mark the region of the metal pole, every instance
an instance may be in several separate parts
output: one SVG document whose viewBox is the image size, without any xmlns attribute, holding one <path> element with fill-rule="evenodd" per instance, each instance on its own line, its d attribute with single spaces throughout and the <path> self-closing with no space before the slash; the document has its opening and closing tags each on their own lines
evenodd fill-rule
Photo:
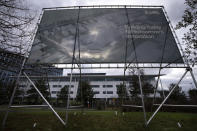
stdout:
<svg viewBox="0 0 197 131">
<path fill-rule="evenodd" d="M 46 69 L 45 72 L 46 77 L 47 81 L 47 85 L 50 93 L 50 103 L 52 99 L 51 92 L 49 82 L 48 75 L 48 71 L 47 73 L 48 69 Z M 46 72 L 46 70 L 47 70 L 47 71 Z"/>
<path fill-rule="evenodd" d="M 78 31 L 79 16 L 80 12 L 80 6 L 79 8 L 78 15 L 76 25 L 76 30 L 74 44 L 73 52 L 72 61 L 71 73 L 70 78 L 70 84 L 68 88 L 68 92 L 67 101 L 66 112 L 65 121 L 67 124 L 68 116 L 68 111 L 70 99 L 70 90 L 72 81 L 72 77 L 74 65 L 75 55 L 76 45 L 78 34 L 79 29 Z"/>
<path fill-rule="evenodd" d="M 157 92 L 158 85 L 160 78 L 160 77 L 162 66 L 163 59 L 165 51 L 166 44 L 168 31 L 168 25 L 167 27 L 164 41 L 164 45 L 163 46 L 161 59 L 159 73 L 158 78 L 156 84 L 156 86 L 154 90 L 153 104 L 154 104 L 156 95 L 156 90 Z M 153 105 L 152 104 L 151 111 L 152 112 Z"/>
<path fill-rule="evenodd" d="M 79 83 L 78 90 L 80 90 L 80 94 L 78 95 L 81 95 L 81 105 L 84 105 L 83 97 L 83 91 L 81 85 L 82 80 L 81 82 L 82 75 L 80 74 L 82 74 L 81 65 L 81 56 L 80 51 L 81 53 L 80 46 L 80 40 L 79 29 L 79 25 L 78 24 L 80 23 L 77 23 L 77 28 L 78 26 L 77 30 L 77 34 L 78 38 L 77 36 L 78 46 L 78 50 L 79 64 L 78 65 L 80 73 Z M 79 12 L 78 17 L 78 22 L 79 22 L 80 8 L 79 6 L 79 10 L 78 14 Z M 84 110 L 83 108 L 84 106 L 81 108 L 81 112 L 85 111 Z M 77 93 L 76 96 L 77 98 Z"/>
<path fill-rule="evenodd" d="M 127 51 L 128 41 L 128 37 L 127 38 L 126 36 L 126 40 L 125 51 L 125 59 L 124 72 L 123 85 L 121 88 L 123 89 L 121 89 L 122 91 L 122 100 L 121 101 L 123 106 L 124 99 L 124 95 L 125 95 L 125 99 L 126 101 L 126 84 L 125 83 L 126 79 L 125 74 L 126 76 L 127 64 Z M 128 31 L 127 32 L 127 36 L 128 36 Z M 124 90 L 125 92 L 123 92 Z M 126 30 L 127 30 L 127 29 L 126 28 Z"/>
<path fill-rule="evenodd" d="M 22 101 L 21 103 L 23 104 L 25 95 L 26 93 L 27 83 L 28 85 L 27 81 L 23 83 L 26 83 L 22 85 L 25 85 L 25 87 L 23 87 L 23 90 Z"/>
<path fill-rule="evenodd" d="M 33 82 L 27 75 L 25 72 L 23 73 L 25 76 L 33 86 L 35 88 L 33 89 L 37 89 L 36 90 L 42 98 L 53 112 L 56 116 L 61 122 L 63 125 L 67 125 L 66 124 L 57 113 L 49 103 L 38 89 Z"/>
<path fill-rule="evenodd" d="M 70 82 L 68 89 L 67 103 L 66 110 L 66 116 L 65 121 L 67 124 L 68 116 L 68 111 L 70 99 L 70 90 L 72 82 L 72 79 L 73 69 L 72 67 L 70 76 L 70 80 L 69 84 Z"/>
<path fill-rule="evenodd" d="M 138 77 L 140 89 L 141 97 L 143 110 L 144 116 L 145 125 L 147 124 L 146 121 L 147 123 L 146 114 L 144 101 L 144 97 L 142 87 L 141 78 L 139 68 L 137 68 L 138 73 Z"/>
<path fill-rule="evenodd" d="M 141 80 L 140 73 L 138 66 L 137 54 L 135 45 L 134 41 L 131 27 L 129 19 L 128 12 L 126 6 L 125 7 L 126 15 L 128 22 L 128 24 L 130 31 L 132 43 L 134 50 L 135 54 L 135 58 L 136 62 L 135 60 L 136 63 L 138 75 L 139 82 L 141 95 L 143 110 L 144 116 L 145 126 L 147 121 L 146 118 L 146 113 L 144 103 L 144 99 L 143 95 L 142 86 Z"/>
<path fill-rule="evenodd" d="M 158 83 L 160 79 L 160 77 L 161 67 L 159 70 L 159 74 L 158 78 L 156 82 L 156 85 L 154 89 L 154 94 L 152 103 L 153 103 L 151 108 L 151 112 L 152 112 L 153 104 L 154 106 L 156 96 L 156 92 L 158 87 Z"/>
<path fill-rule="evenodd" d="M 195 78 L 192 70 L 190 68 L 190 73 L 191 75 L 196 88 L 197 88 L 197 82 Z"/>
<path fill-rule="evenodd" d="M 11 96 L 7 110 L 3 120 L 2 127 L 2 129 L 4 129 L 8 115 L 8 114 L 10 110 L 10 106 L 12 105 L 15 93 L 16 93 L 17 86 L 22 72 L 26 59 L 26 57 L 25 57 L 21 66 L 21 68 L 17 77 L 14 89 L 12 93 L 12 96 Z"/>
<path fill-rule="evenodd" d="M 176 85 L 174 86 L 166 97 L 160 105 L 149 119 L 146 124 L 148 125 L 152 119 L 153 119 L 156 114 L 160 109 L 162 106 L 167 100 L 170 96 L 174 90 L 185 76 L 188 71 L 187 69 Z"/>
<path fill-rule="evenodd" d="M 166 96 L 165 95 L 163 87 L 161 80 L 160 78 L 160 82 L 163 95 L 164 98 L 164 100 Z"/>
</svg>

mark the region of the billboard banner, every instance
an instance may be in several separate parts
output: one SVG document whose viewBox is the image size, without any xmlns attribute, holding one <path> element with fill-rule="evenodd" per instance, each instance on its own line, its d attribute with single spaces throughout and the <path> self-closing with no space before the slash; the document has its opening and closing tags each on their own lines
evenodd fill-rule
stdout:
<svg viewBox="0 0 197 131">
<path fill-rule="evenodd" d="M 72 63 L 73 51 L 75 43 L 76 41 L 75 63 L 79 63 L 79 49 L 78 42 L 80 45 L 80 63 L 88 64 L 91 63 L 124 63 L 126 58 L 126 63 L 136 63 L 134 62 L 143 63 L 183 63 L 183 60 L 176 43 L 168 23 L 164 14 L 162 8 L 91 8 L 84 8 L 80 9 L 71 9 L 49 10 L 45 10 L 38 28 L 32 47 L 28 62 L 29 63 L 43 64 L 48 63 L 54 64 L 63 63 L 67 64 Z"/>
</svg>

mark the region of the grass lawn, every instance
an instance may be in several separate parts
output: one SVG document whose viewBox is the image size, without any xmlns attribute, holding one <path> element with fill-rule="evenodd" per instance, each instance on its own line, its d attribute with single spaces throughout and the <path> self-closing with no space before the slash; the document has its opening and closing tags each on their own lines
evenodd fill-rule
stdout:
<svg viewBox="0 0 197 131">
<path fill-rule="evenodd" d="M 38 110 L 38 108 L 35 112 L 34 109 L 26 110 L 22 112 L 10 112 L 8 118 L 6 125 L 6 131 L 64 131 L 62 130 L 69 131 L 125 131 L 197 131 L 197 114 L 185 113 L 175 113 L 159 112 L 147 128 L 144 125 L 143 112 L 130 112 L 123 114 L 119 111 L 117 117 L 113 111 L 85 111 L 85 114 L 83 114 L 79 111 L 70 111 L 69 114 L 68 124 L 65 128 L 55 116 L 53 113 L 47 110 Z M 65 119 L 65 112 L 59 111 L 60 116 Z M 2 124 L 2 120 L 4 112 L 0 111 L 0 121 Z M 182 128 L 178 128 L 177 122 L 181 122 Z M 36 123 L 35 127 L 32 126 Z"/>
</svg>

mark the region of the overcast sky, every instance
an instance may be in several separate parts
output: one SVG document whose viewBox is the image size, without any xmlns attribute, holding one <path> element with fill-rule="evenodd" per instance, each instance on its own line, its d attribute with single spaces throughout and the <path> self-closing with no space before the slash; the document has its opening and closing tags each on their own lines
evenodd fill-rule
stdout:
<svg viewBox="0 0 197 131">
<path fill-rule="evenodd" d="M 185 0 L 136 0 L 26 0 L 28 5 L 34 10 L 35 10 L 38 15 L 41 13 L 42 8 L 55 7 L 73 6 L 92 5 L 163 5 L 165 8 L 170 19 L 174 28 L 178 21 L 180 21 L 183 14 L 185 8 L 186 8 L 184 4 Z M 167 74 L 161 78 L 163 83 L 163 87 L 167 87 L 170 83 L 178 81 L 182 74 L 184 73 L 185 69 L 167 69 L 169 70 L 164 70 L 163 69 L 162 74 Z M 183 89 L 186 90 L 190 88 L 194 88 L 194 85 L 192 81 L 189 72 L 187 76 L 180 85 L 185 88 Z M 123 74 L 123 70 L 114 70 L 116 69 L 109 70 L 105 70 L 101 69 L 103 70 L 90 70 L 86 72 L 107 72 L 107 74 Z M 186 29 L 182 29 L 180 30 L 176 30 L 176 34 L 177 34 L 181 43 L 182 44 L 183 44 L 181 39 Z M 151 73 L 158 73 L 158 70 L 154 69 L 155 70 L 149 70 L 145 73 L 153 74 Z M 197 76 L 197 73 L 196 69 L 194 70 L 195 76 Z"/>
</svg>

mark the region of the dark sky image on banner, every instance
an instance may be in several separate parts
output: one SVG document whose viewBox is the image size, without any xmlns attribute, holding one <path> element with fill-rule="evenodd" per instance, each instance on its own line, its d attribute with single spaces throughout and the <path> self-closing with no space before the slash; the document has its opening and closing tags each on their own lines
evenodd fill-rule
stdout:
<svg viewBox="0 0 197 131">
<path fill-rule="evenodd" d="M 49 10 L 45 10 L 38 28 L 33 44 L 29 58 L 27 63 L 38 63 L 42 64 L 47 63 L 72 63 L 73 50 L 75 41 L 80 43 L 80 62 L 85 64 L 92 63 L 125 63 L 125 53 L 126 55 L 126 62 L 153 63 L 183 63 L 183 60 L 176 43 L 168 23 L 163 12 L 162 8 L 87 8 L 84 8 L 80 9 L 69 9 Z M 78 15 L 79 13 L 78 29 L 78 36 L 76 37 L 76 31 Z M 78 46 L 76 46 L 75 58 L 78 60 Z M 136 51 L 136 57 L 134 56 Z"/>
</svg>

